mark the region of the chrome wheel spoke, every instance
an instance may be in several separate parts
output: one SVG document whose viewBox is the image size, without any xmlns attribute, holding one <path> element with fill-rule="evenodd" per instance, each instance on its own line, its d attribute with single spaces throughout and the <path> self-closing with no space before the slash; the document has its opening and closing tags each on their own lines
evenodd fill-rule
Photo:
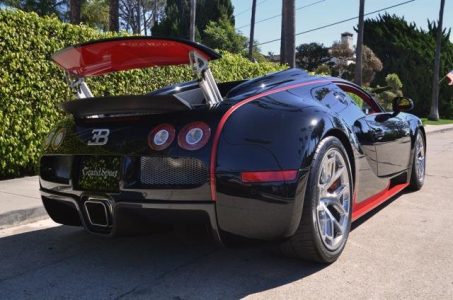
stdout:
<svg viewBox="0 0 453 300">
<path fill-rule="evenodd" d="M 332 149 L 327 152 L 322 161 L 321 166 L 321 170 L 318 181 L 318 200 L 317 213 L 319 232 L 324 245 L 331 250 L 335 250 L 342 245 L 349 221 L 350 207 L 350 183 L 349 174 L 346 168 L 346 161 L 337 149 Z"/>
</svg>

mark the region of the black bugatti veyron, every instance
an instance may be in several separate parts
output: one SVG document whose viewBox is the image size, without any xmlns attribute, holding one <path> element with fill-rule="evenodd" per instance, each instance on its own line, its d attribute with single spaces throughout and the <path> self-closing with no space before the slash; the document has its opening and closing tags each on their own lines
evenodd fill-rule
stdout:
<svg viewBox="0 0 453 300">
<path fill-rule="evenodd" d="M 290 69 L 250 80 L 216 83 L 208 65 L 208 61 L 220 58 L 217 53 L 202 45 L 183 40 L 145 37 L 131 37 L 90 42 L 63 49 L 53 56 L 53 61 L 64 69 L 78 99 L 66 102 L 61 106 L 69 114 L 48 136 L 44 143 L 45 151 L 40 163 L 40 188 L 44 205 L 51 218 L 58 223 L 83 227 L 90 232 L 105 235 L 113 235 L 162 223 L 188 221 L 206 222 L 217 240 L 233 237 L 279 242 L 285 254 L 322 262 L 331 262 L 337 259 L 345 246 L 352 222 L 407 187 L 418 190 L 424 183 L 426 138 L 420 119 L 404 112 L 413 108 L 412 100 L 402 97 L 394 99 L 393 111 L 386 111 L 362 88 L 342 79 L 312 76 L 299 69 Z M 192 67 L 197 80 L 173 85 L 142 95 L 94 97 L 83 78 L 128 69 L 186 64 Z"/>
</svg>

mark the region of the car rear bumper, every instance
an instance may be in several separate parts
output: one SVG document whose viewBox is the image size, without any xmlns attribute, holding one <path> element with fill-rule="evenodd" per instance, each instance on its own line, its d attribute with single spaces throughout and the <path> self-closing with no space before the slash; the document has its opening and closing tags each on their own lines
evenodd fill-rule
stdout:
<svg viewBox="0 0 453 300">
<path fill-rule="evenodd" d="M 150 202 L 115 201 L 107 196 L 103 195 L 75 195 L 51 191 L 41 188 L 41 194 L 44 206 L 53 220 L 59 223 L 76 226 L 82 226 L 91 233 L 103 235 L 112 236 L 130 233 L 145 232 L 149 231 L 150 227 L 158 224 L 199 223 L 208 225 L 212 232 L 213 237 L 217 242 L 221 242 L 220 234 L 218 229 L 215 205 L 215 203 L 201 202 Z M 90 216 L 90 207 L 86 205 L 89 202 L 101 202 L 105 201 L 107 223 L 95 222 Z"/>
</svg>

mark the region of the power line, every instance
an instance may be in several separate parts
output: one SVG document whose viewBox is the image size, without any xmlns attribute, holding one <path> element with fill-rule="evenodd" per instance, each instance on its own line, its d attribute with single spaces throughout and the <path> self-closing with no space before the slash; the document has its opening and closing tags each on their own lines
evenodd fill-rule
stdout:
<svg viewBox="0 0 453 300">
<path fill-rule="evenodd" d="M 324 2 L 327 0 L 320 0 L 315 2 L 296 8 L 296 11 L 305 8 L 315 5 L 322 2 Z M 279 14 L 267 18 L 256 21 L 255 24 L 257 24 L 263 22 L 280 17 L 283 14 Z M 252 24 L 248 24 L 237 27 L 237 29 L 239 29 L 250 26 Z"/>
<path fill-rule="evenodd" d="M 234 15 L 237 16 L 241 15 L 250 10 L 252 9 L 250 8 L 248 8 Z M 267 0 L 263 0 L 257 3 L 257 5 L 258 5 L 264 2 L 269 1 Z"/>
<path fill-rule="evenodd" d="M 315 31 L 347 22 L 356 19 L 360 18 L 357 16 L 358 17 L 353 17 L 325 25 L 308 30 L 297 33 L 296 32 L 296 36 L 297 36 Z M 364 14 L 364 16 L 366 16 L 380 12 L 393 8 L 407 4 L 416 1 L 414 0 L 411 0 L 403 2 L 390 6 Z M 267 44 L 282 40 L 279 38 L 277 39 L 276 39 L 257 44 L 258 46 Z"/>
</svg>

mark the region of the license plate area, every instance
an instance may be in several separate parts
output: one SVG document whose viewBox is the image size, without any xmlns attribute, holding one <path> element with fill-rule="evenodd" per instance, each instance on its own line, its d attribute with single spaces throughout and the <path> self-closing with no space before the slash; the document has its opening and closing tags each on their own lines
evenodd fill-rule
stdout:
<svg viewBox="0 0 453 300">
<path fill-rule="evenodd" d="M 75 161 L 77 164 L 76 171 L 73 178 L 74 186 L 75 190 L 98 192 L 119 192 L 119 187 L 121 164 L 121 158 L 113 156 L 80 156 Z"/>
</svg>

